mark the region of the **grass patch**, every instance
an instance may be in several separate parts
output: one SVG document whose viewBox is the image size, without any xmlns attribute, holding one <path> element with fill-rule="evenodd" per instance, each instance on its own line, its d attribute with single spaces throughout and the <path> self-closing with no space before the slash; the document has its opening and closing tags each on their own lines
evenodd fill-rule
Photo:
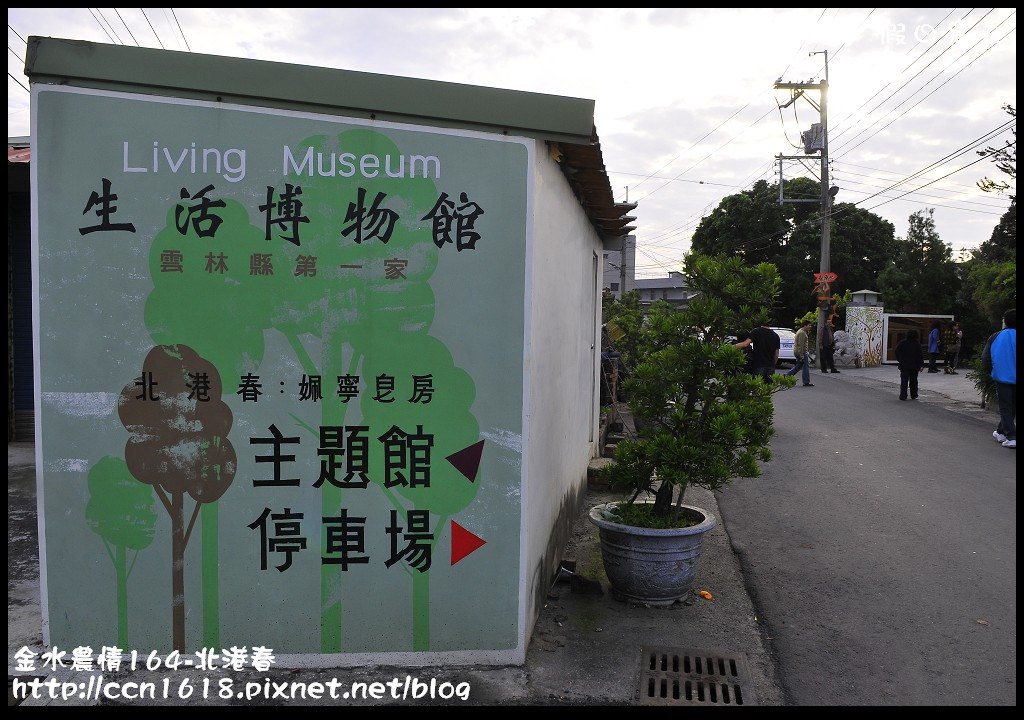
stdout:
<svg viewBox="0 0 1024 720">
<path fill-rule="evenodd" d="M 655 529 L 667 529 L 691 527 L 704 521 L 704 515 L 688 508 L 680 508 L 678 515 L 674 515 L 675 507 L 669 515 L 661 516 L 653 514 L 653 504 L 649 503 L 642 504 L 620 504 L 615 508 L 614 513 L 620 524 L 636 527 Z"/>
</svg>

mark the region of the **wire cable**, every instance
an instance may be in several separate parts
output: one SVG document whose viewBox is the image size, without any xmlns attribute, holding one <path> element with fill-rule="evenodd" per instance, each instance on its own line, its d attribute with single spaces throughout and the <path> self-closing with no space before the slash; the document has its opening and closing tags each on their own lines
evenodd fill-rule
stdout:
<svg viewBox="0 0 1024 720">
<path fill-rule="evenodd" d="M 952 80 L 978 60 L 1008 36 L 1015 31 L 1014 27 L 1001 38 L 997 40 L 977 57 L 972 60 L 966 65 L 951 76 L 925 96 L 912 105 L 899 115 L 890 121 L 863 140 L 836 157 L 841 157 L 859 146 L 876 135 L 887 127 L 901 118 L 918 105 L 940 89 Z M 892 110 L 897 109 L 914 97 L 912 95 Z M 964 53 L 965 54 L 981 43 L 984 38 L 982 38 Z M 914 93 L 922 91 L 927 84 Z"/>
<path fill-rule="evenodd" d="M 143 8 L 139 8 L 150 27 L 159 44 L 162 49 L 166 49 L 159 35 L 146 14 L 145 9 Z"/>
<path fill-rule="evenodd" d="M 111 34 L 99 19 L 95 13 L 93 12 L 92 8 L 86 8 L 95 21 L 99 24 L 101 28 L 111 42 L 116 44 L 116 42 Z"/>
<path fill-rule="evenodd" d="M 30 92 L 28 88 L 23 85 L 15 76 L 8 71 L 8 76 L 13 80 L 27 92 Z"/>
<path fill-rule="evenodd" d="M 886 98 L 872 109 L 868 114 L 869 115 L 879 108 L 891 99 L 911 82 L 919 76 L 929 67 L 941 58 L 943 55 L 954 47 L 956 43 L 956 40 L 948 46 L 925 66 L 914 75 L 905 82 L 898 88 Z M 864 133 L 869 131 L 876 125 L 884 120 L 885 116 L 883 117 L 873 123 L 868 127 L 860 131 L 851 138 L 844 143 L 835 148 L 836 153 L 843 148 L 848 146 L 851 142 Z M 988 12 L 981 18 L 969 29 L 964 32 L 969 32 L 972 30 L 990 14 L 995 10 L 993 9 Z M 880 131 L 895 122 L 895 119 L 890 121 L 877 130 Z M 892 112 L 892 110 L 887 110 L 886 115 Z M 940 71 L 936 75 L 936 77 L 943 72 L 944 71 Z M 854 148 L 859 146 L 859 144 L 853 146 L 850 150 Z M 841 154 L 836 155 L 836 157 L 840 157 L 843 155 Z M 874 136 L 877 132 L 872 134 L 869 138 Z M 1002 21 L 1004 22 L 1008 17 Z M 936 78 L 931 78 L 933 80 Z M 947 31 L 947 33 L 951 31 Z"/>
<path fill-rule="evenodd" d="M 184 34 L 173 8 L 171 8 L 171 13 L 174 18 L 178 28 L 179 33 L 185 43 L 188 52 L 192 52 L 188 42 Z"/>
<path fill-rule="evenodd" d="M 850 113 L 834 122 L 834 126 L 836 130 L 847 120 L 853 117 L 862 108 L 895 82 L 894 79 L 881 88 Z M 912 61 L 897 74 L 897 78 L 908 70 L 926 54 L 936 47 L 938 47 L 938 43 L 952 30 L 950 29 L 945 32 L 917 58 Z M 833 141 L 837 140 L 848 130 L 845 129 L 833 134 Z M 939 21 L 939 25 L 955 11 L 954 9 Z M 911 52 L 923 41 L 919 41 L 915 45 L 910 48 L 906 54 Z M 865 116 L 871 114 L 868 111 Z"/>
<path fill-rule="evenodd" d="M 142 47 L 138 41 L 127 25 L 120 13 L 115 7 L 114 10 L 120 20 L 137 46 Z"/>
<path fill-rule="evenodd" d="M 100 8 L 96 8 L 96 12 L 102 20 L 108 26 L 116 39 L 116 43 L 124 45 L 125 43 L 120 40 L 120 36 L 117 34 L 116 30 L 113 25 L 105 16 Z M 103 27 L 102 22 L 100 27 Z M 91 8 L 89 12 L 92 12 Z"/>
<path fill-rule="evenodd" d="M 871 195 L 855 204 L 849 202 L 848 206 L 854 208 L 919 176 L 943 162 L 962 155 L 989 141 L 1015 123 L 1015 119 L 1006 122 L 953 152 L 882 190 Z M 734 252 L 740 251 L 753 252 L 770 248 L 772 240 L 781 240 L 798 230 L 813 225 L 820 224 L 822 217 L 820 213 L 806 220 L 792 224 L 788 229 L 767 234 L 737 243 L 727 250 Z M 911 190 L 896 198 L 891 198 L 869 208 L 861 208 L 869 211 L 905 196 L 919 189 L 950 176 L 988 157 L 985 156 L 943 176 Z M 840 215 L 845 211 L 845 206 L 831 211 L 825 217 L 830 218 Z"/>
</svg>

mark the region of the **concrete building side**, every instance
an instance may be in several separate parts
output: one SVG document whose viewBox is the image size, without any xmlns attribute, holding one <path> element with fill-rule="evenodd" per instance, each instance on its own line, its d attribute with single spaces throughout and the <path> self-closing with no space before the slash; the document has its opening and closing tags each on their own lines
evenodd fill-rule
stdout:
<svg viewBox="0 0 1024 720">
<path fill-rule="evenodd" d="M 530 633 L 556 571 L 571 527 L 585 490 L 586 472 L 590 459 L 597 454 L 597 433 L 599 410 L 597 387 L 601 242 L 556 165 L 538 141 L 532 221 L 532 258 L 528 258 L 527 294 L 530 299 L 524 366 L 528 391 L 524 462 L 527 468 L 525 484 L 525 590 L 526 638 Z"/>
</svg>

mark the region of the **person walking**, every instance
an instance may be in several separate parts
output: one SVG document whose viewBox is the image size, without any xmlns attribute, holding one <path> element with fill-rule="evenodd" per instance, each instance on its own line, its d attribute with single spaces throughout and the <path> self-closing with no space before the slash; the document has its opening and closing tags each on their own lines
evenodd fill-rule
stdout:
<svg viewBox="0 0 1024 720">
<path fill-rule="evenodd" d="M 780 336 L 768 327 L 767 322 L 763 325 L 753 329 L 747 339 L 737 343 L 736 347 L 742 349 L 752 345 L 752 363 L 755 375 L 760 375 L 766 383 L 770 382 L 770 378 L 775 372 L 775 368 L 777 364 L 781 345 Z"/>
<path fill-rule="evenodd" d="M 963 335 L 960 322 L 954 322 L 945 329 L 943 339 L 945 358 L 943 371 L 947 374 L 957 374 L 956 369 L 958 362 L 958 358 L 961 348 L 962 335 Z"/>
<path fill-rule="evenodd" d="M 841 373 L 836 367 L 834 361 L 834 325 L 832 320 L 827 320 L 824 326 L 824 330 L 822 338 L 820 355 L 821 361 L 821 369 L 822 373 Z"/>
<path fill-rule="evenodd" d="M 928 373 L 938 373 L 937 360 L 940 352 L 941 340 L 941 325 L 939 321 L 934 320 L 928 338 L 928 346 L 929 360 Z"/>
<path fill-rule="evenodd" d="M 1003 329 L 989 337 L 982 354 L 982 367 L 995 381 L 1000 418 L 997 428 L 993 433 L 993 437 L 1005 447 L 1015 449 L 1016 445 L 1015 420 L 1016 408 L 1016 365 L 1017 361 L 1016 346 L 1016 310 L 1012 307 L 1003 314 Z"/>
<path fill-rule="evenodd" d="M 924 360 L 918 331 L 911 328 L 903 340 L 898 343 L 895 349 L 895 354 L 900 374 L 900 384 L 899 399 L 905 402 L 908 398 L 908 388 L 910 399 L 917 400 L 918 396 L 918 375 L 924 364 Z"/>
<path fill-rule="evenodd" d="M 797 331 L 795 335 L 794 346 L 794 355 L 796 359 L 796 363 L 792 369 L 786 374 L 791 376 L 802 370 L 802 385 L 806 387 L 810 387 L 814 385 L 810 382 L 810 369 L 809 342 L 808 333 L 813 324 L 809 320 L 802 323 L 801 327 Z"/>
</svg>

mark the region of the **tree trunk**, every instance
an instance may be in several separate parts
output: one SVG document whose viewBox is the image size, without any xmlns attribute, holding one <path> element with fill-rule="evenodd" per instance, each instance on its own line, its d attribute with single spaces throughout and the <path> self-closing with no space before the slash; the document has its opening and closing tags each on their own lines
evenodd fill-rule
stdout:
<svg viewBox="0 0 1024 720">
<path fill-rule="evenodd" d="M 128 648 L 128 628 L 127 571 L 127 554 L 125 545 L 116 545 L 115 550 L 115 567 L 117 590 L 118 642 L 118 646 L 124 649 Z"/>
<path fill-rule="evenodd" d="M 172 535 L 172 633 L 173 649 L 183 653 L 185 649 L 184 568 L 184 554 L 185 550 L 184 531 L 184 493 L 177 492 L 172 494 L 172 511 L 171 515 Z"/>
<path fill-rule="evenodd" d="M 672 503 L 674 486 L 669 483 L 662 482 L 659 487 L 656 494 L 653 512 L 656 516 L 666 516 L 670 514 L 672 507 Z"/>
</svg>

